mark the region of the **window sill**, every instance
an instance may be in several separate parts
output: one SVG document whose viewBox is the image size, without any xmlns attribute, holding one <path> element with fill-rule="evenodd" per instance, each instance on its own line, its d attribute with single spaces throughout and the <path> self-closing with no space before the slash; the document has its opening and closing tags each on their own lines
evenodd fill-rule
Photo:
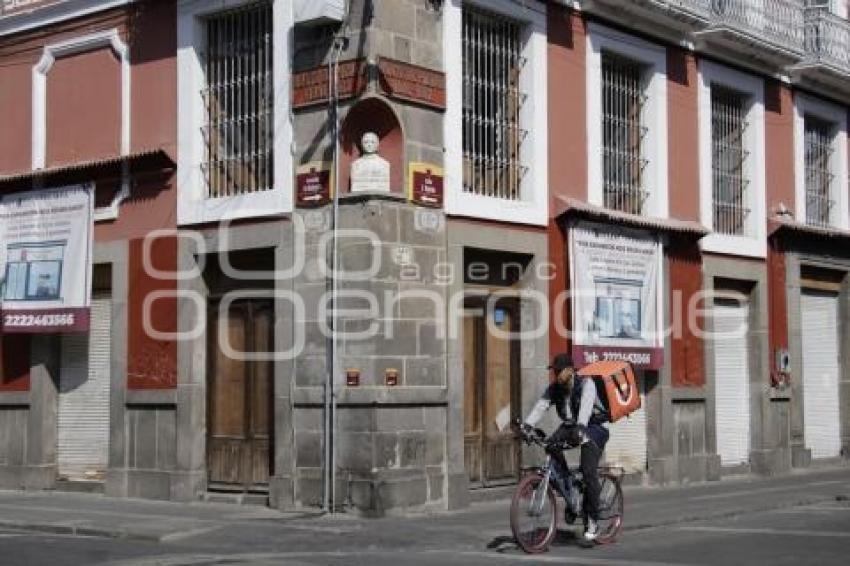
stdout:
<svg viewBox="0 0 850 566">
<path fill-rule="evenodd" d="M 761 238 L 746 236 L 736 236 L 716 233 L 712 233 L 701 239 L 701 247 L 703 252 L 713 253 L 756 258 L 766 258 L 767 252 L 767 244 L 765 239 Z"/>
</svg>

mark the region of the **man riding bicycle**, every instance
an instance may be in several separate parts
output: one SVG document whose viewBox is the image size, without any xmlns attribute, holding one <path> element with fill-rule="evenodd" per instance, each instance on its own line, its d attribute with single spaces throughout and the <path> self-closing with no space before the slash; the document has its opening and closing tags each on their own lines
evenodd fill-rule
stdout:
<svg viewBox="0 0 850 566">
<path fill-rule="evenodd" d="M 608 429 L 602 424 L 607 421 L 604 407 L 598 396 L 596 387 L 592 379 L 577 377 L 572 360 L 568 354 L 557 354 L 548 368 L 553 372 L 549 385 L 525 420 L 523 425 L 533 428 L 551 406 L 555 406 L 558 416 L 563 422 L 550 438 L 549 442 L 581 445 L 580 467 L 585 485 L 585 530 L 584 537 L 586 541 L 594 541 L 598 534 L 600 485 L 598 472 L 599 462 L 609 435 Z M 559 451 L 560 464 L 566 467 L 563 454 Z M 567 423 L 574 420 L 575 424 Z"/>
</svg>

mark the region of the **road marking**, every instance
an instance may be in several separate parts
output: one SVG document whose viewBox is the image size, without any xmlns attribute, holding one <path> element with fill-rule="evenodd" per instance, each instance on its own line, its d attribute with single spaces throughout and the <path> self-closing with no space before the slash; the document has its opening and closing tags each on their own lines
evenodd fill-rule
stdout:
<svg viewBox="0 0 850 566">
<path fill-rule="evenodd" d="M 678 531 L 716 533 L 723 533 L 745 535 L 756 535 L 760 534 L 767 535 L 831 538 L 850 538 L 850 532 L 842 531 L 824 531 L 802 530 L 785 530 L 781 529 L 734 527 L 691 526 L 677 528 Z"/>
</svg>

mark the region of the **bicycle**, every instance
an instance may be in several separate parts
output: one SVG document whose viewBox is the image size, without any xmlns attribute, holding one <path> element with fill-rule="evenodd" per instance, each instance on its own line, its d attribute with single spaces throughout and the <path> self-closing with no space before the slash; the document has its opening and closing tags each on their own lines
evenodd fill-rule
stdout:
<svg viewBox="0 0 850 566">
<path fill-rule="evenodd" d="M 512 499 L 510 514 L 511 528 L 517 544 L 528 554 L 546 552 L 555 536 L 557 523 L 557 493 L 565 500 L 565 519 L 568 524 L 573 524 L 577 518 L 583 516 L 584 484 L 579 470 L 571 470 L 567 464 L 563 466 L 553 455 L 578 446 L 563 443 L 557 444 L 547 441 L 546 434 L 540 429 L 527 429 L 517 426 L 516 433 L 525 444 L 541 446 L 546 451 L 546 461 L 542 467 L 526 468 Z M 624 502 L 620 478 L 623 471 L 612 467 L 599 467 L 600 488 L 599 519 L 599 534 L 596 541 L 599 545 L 614 542 L 622 526 Z M 523 524 L 529 520 L 529 527 Z"/>
</svg>

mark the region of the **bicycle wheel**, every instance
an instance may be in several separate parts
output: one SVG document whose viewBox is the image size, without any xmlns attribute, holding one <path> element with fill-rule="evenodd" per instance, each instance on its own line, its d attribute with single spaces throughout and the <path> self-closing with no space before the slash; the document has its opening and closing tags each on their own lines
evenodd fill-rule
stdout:
<svg viewBox="0 0 850 566">
<path fill-rule="evenodd" d="M 556 531 L 556 515 L 557 511 L 555 495 L 550 485 L 543 485 L 544 477 L 536 472 L 526 476 L 520 481 L 514 494 L 511 505 L 510 519 L 512 532 L 518 544 L 525 552 L 534 554 L 546 551 L 555 535 Z"/>
<path fill-rule="evenodd" d="M 598 519 L 599 534 L 596 540 L 600 545 L 614 542 L 622 526 L 624 507 L 623 492 L 618 478 L 608 474 L 600 474 L 599 521 Z"/>
</svg>

